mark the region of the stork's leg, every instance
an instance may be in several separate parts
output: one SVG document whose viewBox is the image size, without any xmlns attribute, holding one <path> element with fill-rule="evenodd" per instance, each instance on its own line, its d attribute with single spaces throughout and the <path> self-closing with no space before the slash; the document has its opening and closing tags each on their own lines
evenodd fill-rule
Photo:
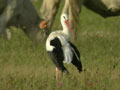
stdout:
<svg viewBox="0 0 120 90">
<path fill-rule="evenodd" d="M 59 70 L 56 66 L 56 81 L 58 81 L 58 76 Z M 63 72 L 61 72 L 60 78 L 62 81 L 63 77 Z M 63 86 L 63 82 L 60 82 L 59 85 L 61 88 Z"/>
<path fill-rule="evenodd" d="M 58 80 L 58 72 L 59 70 L 56 66 L 56 80 Z"/>
<path fill-rule="evenodd" d="M 63 78 L 63 72 L 61 72 L 60 78 L 61 82 L 60 80 L 59 85 L 61 88 L 63 85 L 63 80 L 62 82 Z"/>
<path fill-rule="evenodd" d="M 61 72 L 61 79 L 63 79 L 63 72 Z"/>
</svg>

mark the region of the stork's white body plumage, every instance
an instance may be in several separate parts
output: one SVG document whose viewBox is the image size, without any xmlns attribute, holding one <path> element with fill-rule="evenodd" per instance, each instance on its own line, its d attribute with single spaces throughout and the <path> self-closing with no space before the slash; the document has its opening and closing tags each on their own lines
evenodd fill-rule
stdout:
<svg viewBox="0 0 120 90">
<path fill-rule="evenodd" d="M 46 41 L 46 49 L 50 56 L 57 68 L 61 70 L 62 72 L 66 72 L 67 74 L 69 73 L 65 67 L 64 67 L 63 63 L 67 63 L 67 64 L 71 63 L 77 67 L 80 73 L 81 70 L 82 72 L 82 67 L 80 59 L 80 54 L 78 50 L 70 41 L 70 31 L 68 30 L 71 30 L 68 20 L 68 18 L 66 14 L 62 14 L 61 17 L 61 23 L 63 27 L 63 30 L 59 30 L 51 33 L 48 37 Z"/>
<path fill-rule="evenodd" d="M 61 31 L 55 31 L 57 32 L 52 32 L 49 36 L 46 42 L 46 50 L 48 51 L 52 51 L 55 47 L 51 45 L 50 46 L 50 41 L 57 37 L 60 41 L 62 46 L 62 49 L 64 54 L 64 58 L 63 62 L 65 63 L 69 63 L 67 64 L 71 63 L 73 55 L 72 52 L 72 50 L 68 42 L 70 40 L 68 36 L 66 35 Z"/>
</svg>

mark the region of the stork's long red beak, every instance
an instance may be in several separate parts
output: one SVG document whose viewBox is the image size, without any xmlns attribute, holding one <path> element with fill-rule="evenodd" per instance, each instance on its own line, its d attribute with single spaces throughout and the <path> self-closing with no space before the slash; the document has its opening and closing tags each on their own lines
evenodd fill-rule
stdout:
<svg viewBox="0 0 120 90">
<path fill-rule="evenodd" d="M 67 25 L 70 31 L 72 32 L 71 25 L 70 27 L 69 20 L 66 20 L 65 22 Z"/>
</svg>

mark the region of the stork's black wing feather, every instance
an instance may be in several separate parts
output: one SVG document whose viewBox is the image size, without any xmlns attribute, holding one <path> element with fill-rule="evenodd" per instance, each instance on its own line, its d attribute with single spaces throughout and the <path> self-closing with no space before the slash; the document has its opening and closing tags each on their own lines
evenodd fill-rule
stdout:
<svg viewBox="0 0 120 90">
<path fill-rule="evenodd" d="M 75 45 L 73 44 L 69 41 L 69 43 L 72 49 L 73 55 L 73 57 L 72 64 L 76 66 L 80 73 L 82 70 L 82 64 L 80 58 L 80 53 Z"/>
<path fill-rule="evenodd" d="M 64 58 L 64 54 L 62 49 L 62 45 L 59 39 L 60 38 L 55 37 L 57 38 L 54 38 L 54 39 L 50 41 L 50 45 L 54 46 L 55 47 L 52 52 L 48 52 L 55 65 L 61 70 L 64 72 L 68 73 L 67 69 L 64 67 L 63 62 Z"/>
<path fill-rule="evenodd" d="M 70 46 L 72 47 L 79 58 L 80 58 L 80 53 L 76 46 L 69 41 Z"/>
<path fill-rule="evenodd" d="M 56 48 L 61 49 L 62 45 L 59 39 L 60 38 L 55 37 L 57 38 L 54 38 L 54 39 L 50 41 L 50 45 L 54 46 Z"/>
</svg>

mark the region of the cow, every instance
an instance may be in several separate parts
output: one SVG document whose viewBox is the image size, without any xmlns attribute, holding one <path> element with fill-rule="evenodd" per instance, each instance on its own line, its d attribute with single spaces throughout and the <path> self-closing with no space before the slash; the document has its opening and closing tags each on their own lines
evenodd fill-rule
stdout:
<svg viewBox="0 0 120 90">
<path fill-rule="evenodd" d="M 6 31 L 9 35 L 9 38 L 11 34 L 10 33 L 9 27 L 12 26 L 14 26 L 22 29 L 30 39 L 37 42 L 41 42 L 41 41 L 45 40 L 45 39 L 49 33 L 49 31 L 47 27 L 46 26 L 46 30 L 40 28 L 40 25 L 43 20 L 38 14 L 35 9 L 30 0 L 0 0 L 0 34 L 6 33 Z"/>
<path fill-rule="evenodd" d="M 73 31 L 73 39 L 75 39 L 77 35 L 76 35 L 78 28 L 79 20 L 78 22 L 79 18 L 78 20 L 79 16 L 80 11 L 81 13 L 82 7 L 83 6 L 84 6 L 97 14 L 98 14 L 103 17 L 105 18 L 113 16 L 120 16 L 120 0 L 64 0 L 65 2 L 64 1 L 64 6 L 62 12 L 67 13 L 69 16 L 70 21 Z M 43 3 L 40 10 L 41 13 L 43 18 L 46 19 L 47 23 L 48 21 L 48 27 L 51 28 L 54 21 L 55 16 L 58 10 L 60 2 L 62 1 L 60 0 L 43 0 Z"/>
</svg>

